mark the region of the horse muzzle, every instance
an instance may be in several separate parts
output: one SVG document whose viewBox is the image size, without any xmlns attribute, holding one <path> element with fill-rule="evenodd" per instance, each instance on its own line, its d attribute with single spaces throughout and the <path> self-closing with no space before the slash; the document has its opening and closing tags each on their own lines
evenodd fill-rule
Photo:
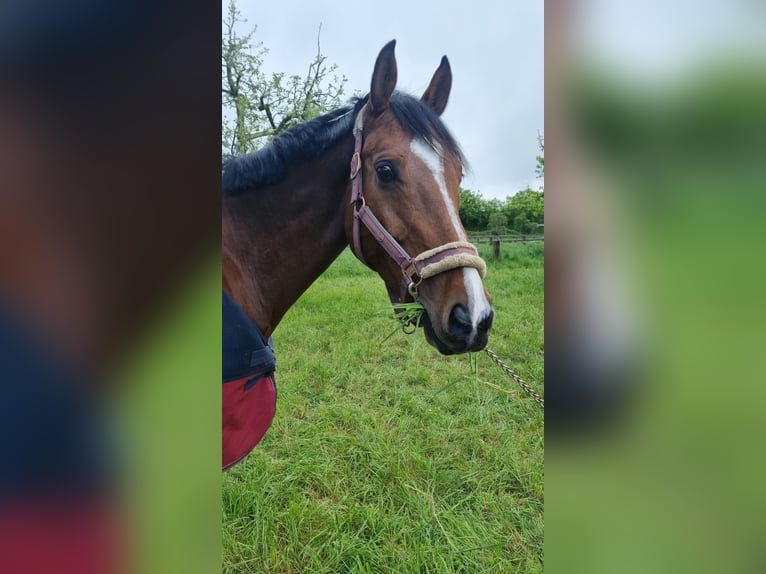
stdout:
<svg viewBox="0 0 766 574">
<path fill-rule="evenodd" d="M 423 318 L 424 333 L 426 340 L 442 354 L 449 355 L 480 351 L 487 345 L 490 330 L 492 325 L 494 312 L 490 309 L 476 326 L 465 320 L 466 313 L 462 305 L 456 305 L 450 313 L 448 323 L 448 328 L 438 335 L 430 318 L 426 313 Z"/>
<path fill-rule="evenodd" d="M 461 303 L 457 303 L 449 310 L 446 319 L 434 322 L 429 311 L 425 313 L 422 320 L 426 340 L 440 352 L 445 355 L 457 354 L 482 350 L 487 344 L 494 317 L 493 307 L 488 306 L 477 312 L 469 309 Z"/>
</svg>

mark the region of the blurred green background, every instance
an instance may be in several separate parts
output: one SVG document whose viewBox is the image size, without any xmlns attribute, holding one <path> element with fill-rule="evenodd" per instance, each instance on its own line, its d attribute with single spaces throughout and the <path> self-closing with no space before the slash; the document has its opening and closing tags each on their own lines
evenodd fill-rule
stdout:
<svg viewBox="0 0 766 574">
<path fill-rule="evenodd" d="M 127 456 L 125 483 L 131 521 L 129 536 L 134 546 L 131 556 L 137 572 L 166 572 L 207 573 L 220 571 L 220 518 L 221 398 L 220 385 L 221 363 L 221 321 L 220 254 L 216 251 L 176 295 L 155 321 L 127 369 L 121 376 L 125 398 L 119 405 Z"/>
<path fill-rule="evenodd" d="M 759 350 L 764 347 L 764 250 L 763 219 L 766 202 L 766 84 L 763 43 L 753 42 L 752 27 L 765 16 L 761 3 L 707 2 L 687 5 L 686 18 L 667 21 L 679 8 L 650 3 L 638 9 L 633 3 L 596 12 L 582 6 L 577 15 L 588 22 L 573 25 L 563 101 L 580 167 L 600 188 L 591 192 L 607 215 L 595 224 L 619 229 L 603 240 L 621 246 L 616 256 L 643 330 L 637 395 L 629 408 L 615 421 L 584 436 L 548 438 L 546 453 L 546 572 L 763 572 L 766 562 L 761 542 L 766 494 L 762 441 L 766 425 L 762 410 L 764 392 Z M 548 175 L 557 170 L 556 155 L 549 144 Z M 554 209 L 561 192 L 549 183 L 549 200 Z M 600 41 L 578 35 L 578 30 L 601 36 Z M 626 48 L 639 34 L 645 43 Z M 694 43 L 708 30 L 710 41 Z M 550 145 L 553 138 L 550 124 L 546 131 Z M 550 239 L 548 252 L 558 249 Z"/>
</svg>

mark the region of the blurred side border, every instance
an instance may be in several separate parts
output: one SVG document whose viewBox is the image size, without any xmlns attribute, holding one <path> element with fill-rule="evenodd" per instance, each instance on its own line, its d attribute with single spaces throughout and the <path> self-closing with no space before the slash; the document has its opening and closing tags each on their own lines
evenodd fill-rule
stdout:
<svg viewBox="0 0 766 574">
<path fill-rule="evenodd" d="M 0 358 L 2 403 L 0 485 L 0 570 L 7 572 L 210 572 L 220 568 L 220 297 L 220 7 L 174 2 L 74 0 L 70 2 L 9 0 L 0 7 L 0 312 L 4 345 Z"/>
<path fill-rule="evenodd" d="M 761 222 L 766 206 L 766 121 L 764 69 L 766 51 L 761 38 L 748 43 L 745 25 L 766 21 L 762 4 L 743 2 L 667 5 L 659 3 L 546 2 L 546 336 L 546 477 L 546 572 L 761 572 L 765 564 L 759 535 L 764 531 L 765 477 L 761 451 L 763 390 L 758 350 L 764 345 L 763 254 L 766 243 Z M 642 22 L 646 46 L 630 55 L 618 30 L 629 22 Z M 696 52 L 682 42 L 700 25 L 716 33 Z M 667 46 L 667 58 L 642 60 L 641 53 L 656 54 L 655 41 Z M 671 14 L 686 14 L 672 22 L 674 44 L 663 37 Z M 671 65 L 678 52 L 688 56 Z M 602 37 L 595 52 L 593 34 Z"/>
</svg>

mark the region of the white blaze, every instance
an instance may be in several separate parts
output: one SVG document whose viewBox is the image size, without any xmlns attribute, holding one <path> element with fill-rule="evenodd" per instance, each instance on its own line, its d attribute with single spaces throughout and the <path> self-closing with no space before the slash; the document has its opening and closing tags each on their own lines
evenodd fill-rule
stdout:
<svg viewBox="0 0 766 574">
<path fill-rule="evenodd" d="M 477 327 L 480 321 L 486 317 L 491 310 L 491 306 L 485 295 L 482 281 L 478 272 L 475 268 L 463 267 L 464 281 L 468 299 L 468 309 L 471 319 L 472 328 L 471 341 L 477 334 Z"/>
<path fill-rule="evenodd" d="M 432 147 L 419 138 L 411 140 L 411 151 L 422 160 L 431 171 L 447 208 L 452 223 L 458 236 L 460 241 L 467 241 L 467 237 L 463 229 L 456 209 L 448 193 L 444 176 L 444 170 L 441 155 Z"/>
<path fill-rule="evenodd" d="M 420 158 L 431 171 L 442 197 L 459 240 L 467 242 L 467 237 L 464 231 L 455 206 L 448 194 L 444 173 L 442 158 L 440 153 L 421 139 L 417 138 L 412 140 L 410 147 L 413 154 Z M 476 268 L 463 267 L 464 282 L 468 300 L 468 310 L 473 328 L 471 339 L 476 336 L 478 323 L 491 311 L 491 306 L 485 295 L 482 280 Z"/>
</svg>

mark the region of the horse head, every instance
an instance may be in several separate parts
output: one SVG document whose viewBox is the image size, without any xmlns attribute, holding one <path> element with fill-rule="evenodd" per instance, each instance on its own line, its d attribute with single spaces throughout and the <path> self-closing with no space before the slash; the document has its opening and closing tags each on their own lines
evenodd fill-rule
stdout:
<svg viewBox="0 0 766 574">
<path fill-rule="evenodd" d="M 376 60 L 369 95 L 357 114 L 354 131 L 356 148 L 351 167 L 352 175 L 347 197 L 353 208 L 347 211 L 345 223 L 347 238 L 354 254 L 382 276 L 393 304 L 419 301 L 427 310 L 422 320 L 426 340 L 445 355 L 480 350 L 486 345 L 493 318 L 491 298 L 482 281 L 486 266 L 470 243 L 459 217 L 459 187 L 465 162 L 459 147 L 439 117 L 447 105 L 452 82 L 451 68 L 445 55 L 420 99 L 396 92 L 397 66 L 394 52 L 395 40 L 381 50 Z"/>
</svg>

